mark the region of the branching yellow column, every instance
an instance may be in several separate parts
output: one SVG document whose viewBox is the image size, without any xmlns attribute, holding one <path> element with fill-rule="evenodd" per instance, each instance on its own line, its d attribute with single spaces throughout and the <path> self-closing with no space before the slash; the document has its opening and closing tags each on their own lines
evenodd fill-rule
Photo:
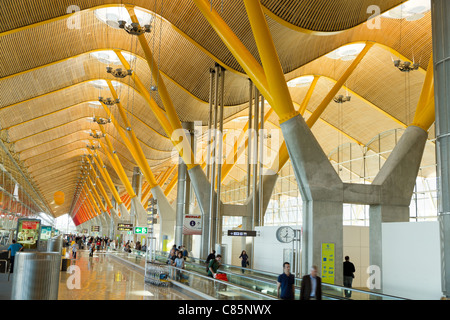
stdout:
<svg viewBox="0 0 450 320">
<path fill-rule="evenodd" d="M 93 193 L 93 195 L 95 199 L 100 207 L 102 211 L 102 212 L 106 212 L 107 210 L 102 201 L 90 177 L 88 175 L 88 180 L 89 186 L 90 186 Z"/>
<path fill-rule="evenodd" d="M 148 183 L 153 187 L 157 185 L 156 180 L 148 164 L 144 154 L 138 140 L 130 123 L 127 117 L 125 110 L 120 102 L 116 103 L 122 119 L 125 123 L 127 127 L 127 132 L 130 137 L 130 141 L 133 148 L 130 151 L 136 160 L 138 165 L 141 169 Z M 118 101 L 118 96 L 115 90 L 110 81 L 108 81 L 108 85 L 112 95 L 115 100 Z"/>
<path fill-rule="evenodd" d="M 107 209 L 113 209 L 113 207 L 112 203 L 107 194 L 105 189 L 102 184 L 100 180 L 92 166 L 92 165 L 89 160 L 90 171 L 91 175 L 96 178 L 95 179 L 96 185 L 100 191 L 100 192 L 105 200 L 107 205 Z"/>
<path fill-rule="evenodd" d="M 415 114 L 414 119 L 411 125 L 419 127 L 426 131 L 431 127 L 435 120 L 435 106 L 434 85 L 433 54 L 432 54 L 429 62 L 428 67 L 421 94 L 418 103 Z"/>
<path fill-rule="evenodd" d="M 149 105 L 154 114 L 169 138 L 179 153 L 183 160 L 187 165 L 188 169 L 196 166 L 194 156 L 191 147 L 183 130 L 180 122 L 180 128 L 176 127 L 176 128 L 173 127 L 167 118 L 166 114 L 157 104 L 150 96 L 147 90 L 140 80 L 138 76 L 133 72 L 132 78 L 137 88 Z M 115 50 L 118 57 L 125 68 L 129 69 L 130 66 L 119 50 Z M 176 141 L 175 142 L 173 134 L 175 129 L 181 129 L 176 131 L 183 137 L 182 142 Z M 175 118 L 172 114 L 171 119 Z M 187 153 L 183 152 L 187 150 Z"/>
<path fill-rule="evenodd" d="M 136 197 L 136 195 L 130 183 L 123 167 L 117 155 L 114 150 L 112 145 L 108 137 L 105 134 L 105 140 L 107 144 L 107 146 L 105 149 L 105 145 L 99 140 L 100 145 L 108 159 L 109 159 L 110 163 L 114 164 L 113 166 L 115 170 L 126 190 L 130 197 L 132 198 Z M 102 128 L 100 124 L 100 128 Z"/>
<path fill-rule="evenodd" d="M 211 8 L 210 2 L 207 0 L 193 0 L 193 1 L 216 32 L 244 70 L 248 76 L 257 87 L 261 93 L 269 103 L 270 105 L 274 106 L 274 100 L 270 92 L 265 72 L 258 62 L 239 39 L 228 26 L 214 8 Z"/>
<path fill-rule="evenodd" d="M 281 122 L 288 120 L 297 115 L 298 115 L 298 111 L 295 110 L 277 53 L 274 45 L 273 40 L 260 4 L 260 0 L 244 0 L 249 19 L 262 63 L 264 72 L 268 83 L 269 91 L 271 94 L 274 101 L 271 105 L 279 117 Z"/>
<path fill-rule="evenodd" d="M 326 96 L 321 103 L 311 115 L 306 122 L 310 129 L 319 118 L 328 105 L 332 100 L 359 64 L 370 49 L 376 43 L 367 41 L 364 48 L 353 61 L 349 67 L 336 83 Z"/>
<path fill-rule="evenodd" d="M 92 152 L 89 148 L 87 148 L 88 152 L 92 155 L 92 158 L 98 170 L 107 184 L 115 200 L 119 207 L 123 206 L 123 203 L 118 192 L 117 191 L 112 180 L 103 163 L 100 157 L 97 158 Z M 122 216 L 121 211 L 120 209 L 117 213 L 120 218 Z"/>
</svg>

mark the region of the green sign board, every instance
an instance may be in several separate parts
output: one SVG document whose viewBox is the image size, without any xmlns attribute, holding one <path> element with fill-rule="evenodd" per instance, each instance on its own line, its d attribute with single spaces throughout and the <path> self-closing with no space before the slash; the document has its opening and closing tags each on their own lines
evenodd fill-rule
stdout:
<svg viewBox="0 0 450 320">
<path fill-rule="evenodd" d="M 147 234 L 148 230 L 148 228 L 146 227 L 135 227 L 134 230 L 134 234 Z"/>
</svg>

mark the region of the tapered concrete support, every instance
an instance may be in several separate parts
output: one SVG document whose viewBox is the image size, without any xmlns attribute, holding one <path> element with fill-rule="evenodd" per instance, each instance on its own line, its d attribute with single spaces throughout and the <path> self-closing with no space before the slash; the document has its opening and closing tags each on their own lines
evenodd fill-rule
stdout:
<svg viewBox="0 0 450 320">
<path fill-rule="evenodd" d="M 113 218 L 115 220 L 119 220 L 120 218 L 116 209 L 117 208 L 111 208 L 110 210 L 111 214 L 111 218 Z"/>
<path fill-rule="evenodd" d="M 263 225 L 265 214 L 272 195 L 274 189 L 279 176 L 276 172 L 267 172 L 264 176 L 262 181 L 263 187 L 262 189 L 263 193 L 262 207 L 263 213 L 262 218 L 261 225 Z M 255 194 L 251 193 L 244 203 L 247 207 L 250 213 L 253 212 L 253 198 Z M 258 182 L 256 189 L 256 200 L 261 206 L 261 202 L 259 198 L 260 192 L 260 185 Z"/>
<path fill-rule="evenodd" d="M 316 265 L 321 269 L 322 258 L 321 253 L 322 247 L 322 243 L 334 243 L 335 247 L 335 284 L 339 285 L 343 283 L 343 271 L 342 267 L 343 255 L 343 207 L 341 202 L 323 201 L 303 201 L 303 213 L 302 258 L 302 274 L 308 274 L 312 265 Z"/>
<path fill-rule="evenodd" d="M 160 186 L 156 186 L 150 190 L 153 196 L 157 201 L 157 206 L 158 212 L 160 216 L 160 242 L 159 242 L 161 246 L 160 251 L 163 247 L 163 239 L 166 235 L 169 241 L 174 239 L 174 234 L 175 222 L 176 214 L 174 208 L 170 204 L 167 199 L 163 191 Z"/>
<path fill-rule="evenodd" d="M 130 215 L 124 203 L 122 203 L 118 205 L 121 216 L 121 220 L 128 220 L 130 219 Z"/>
<path fill-rule="evenodd" d="M 405 131 L 398 143 L 381 169 L 375 178 L 372 183 L 373 187 L 379 188 L 379 203 L 370 205 L 369 220 L 370 264 L 382 268 L 382 223 L 389 222 L 409 222 L 409 207 L 426 142 L 428 137 L 428 133 L 419 127 L 413 126 L 409 126 Z M 383 270 L 381 269 L 381 280 L 383 275 Z"/>
<path fill-rule="evenodd" d="M 136 195 L 131 201 L 131 207 L 133 211 L 136 221 L 135 220 L 136 225 L 141 226 L 147 226 L 147 212 L 143 206 L 141 202 L 142 196 L 142 178 L 141 171 L 139 167 L 135 167 L 133 172 L 132 183 L 132 187 Z"/>
<path fill-rule="evenodd" d="M 134 211 L 136 219 L 136 224 L 139 226 L 146 226 L 147 224 L 147 212 L 144 208 L 139 198 L 135 197 L 136 198 L 131 199 L 131 207 Z"/>
<path fill-rule="evenodd" d="M 322 243 L 335 243 L 335 284 L 343 284 L 342 268 L 343 254 L 343 184 L 336 172 L 309 128 L 305 122 L 302 116 L 298 115 L 282 123 L 281 127 L 292 165 L 303 201 L 303 225 L 302 248 L 302 272 L 307 273 L 311 266 L 316 265 L 321 269 L 321 249 Z"/>
</svg>

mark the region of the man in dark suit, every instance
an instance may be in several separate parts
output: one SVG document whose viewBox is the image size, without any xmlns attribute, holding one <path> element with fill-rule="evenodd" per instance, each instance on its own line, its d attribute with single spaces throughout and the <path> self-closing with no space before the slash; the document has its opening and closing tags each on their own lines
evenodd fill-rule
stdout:
<svg viewBox="0 0 450 320">
<path fill-rule="evenodd" d="M 302 278 L 300 296 L 300 300 L 322 300 L 321 279 L 317 274 L 317 266 L 313 265 L 310 274 L 306 275 Z"/>
</svg>

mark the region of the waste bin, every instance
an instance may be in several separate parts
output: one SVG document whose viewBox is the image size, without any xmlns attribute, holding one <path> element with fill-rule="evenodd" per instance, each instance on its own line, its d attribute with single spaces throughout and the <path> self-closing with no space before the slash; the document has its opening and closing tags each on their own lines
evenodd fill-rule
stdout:
<svg viewBox="0 0 450 320">
<path fill-rule="evenodd" d="M 63 240 L 61 236 L 57 236 L 59 237 L 54 237 L 48 240 L 47 243 L 47 252 L 57 252 L 61 253 L 62 248 L 63 244 Z"/>
<path fill-rule="evenodd" d="M 11 300 L 58 300 L 58 293 L 61 258 L 61 254 L 54 252 L 18 252 L 15 257 L 13 278 Z"/>
</svg>

